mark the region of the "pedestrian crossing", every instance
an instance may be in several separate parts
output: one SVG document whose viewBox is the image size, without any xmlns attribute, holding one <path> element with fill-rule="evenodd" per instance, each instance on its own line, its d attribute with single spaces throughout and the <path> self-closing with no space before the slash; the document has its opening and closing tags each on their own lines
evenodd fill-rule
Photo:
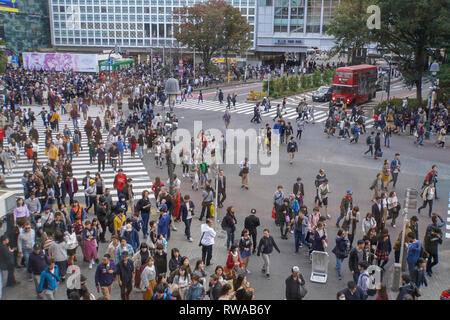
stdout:
<svg viewBox="0 0 450 320">
<path fill-rule="evenodd" d="M 151 190 L 152 182 L 142 161 L 139 157 L 136 149 L 136 156 L 132 159 L 130 151 L 125 151 L 122 168 L 127 177 L 132 179 L 132 183 L 135 199 L 141 199 L 141 192 L 147 189 L 150 193 L 149 198 L 155 198 Z M 79 128 L 82 134 L 81 146 L 79 156 L 73 155 L 72 166 L 74 176 L 77 180 L 79 189 L 75 197 L 84 197 L 84 189 L 82 185 L 82 180 L 85 176 L 86 171 L 91 171 L 91 177 L 95 177 L 98 168 L 98 164 L 95 160 L 92 165 L 90 164 L 88 142 L 84 130 L 85 121 L 80 119 Z M 23 196 L 23 189 L 22 178 L 25 171 L 32 172 L 32 161 L 29 161 L 24 153 L 24 148 L 20 149 L 20 158 L 9 176 L 5 174 L 5 178 L 7 187 L 16 191 L 18 196 Z M 38 158 L 39 162 L 44 164 L 48 161 L 48 157 L 44 155 L 45 145 L 45 128 L 40 117 L 36 115 L 41 111 L 41 107 L 31 107 L 35 113 L 36 119 L 34 125 L 39 134 L 39 147 Z M 111 189 L 113 197 L 113 201 L 117 201 L 117 194 L 114 190 L 113 185 L 114 179 L 116 174 L 110 164 L 105 163 L 105 170 L 100 173 L 104 181 L 105 187 Z M 73 135 L 74 129 L 72 121 L 68 114 L 61 116 L 59 127 L 61 134 L 65 125 L 67 124 Z M 100 115 L 98 108 L 91 107 L 88 112 L 88 116 L 95 117 Z M 106 141 L 106 132 L 102 132 L 103 140 Z M 54 139 L 58 132 L 53 132 Z M 26 129 L 27 134 L 30 128 Z"/>
<path fill-rule="evenodd" d="M 221 104 L 217 101 L 204 100 L 203 103 L 193 99 L 176 104 L 175 108 L 203 111 L 208 111 L 225 112 L 227 104 L 225 102 Z M 231 104 L 230 114 L 239 114 L 253 116 L 255 103 L 237 102 L 235 109 Z M 297 107 L 287 106 L 285 111 L 282 115 L 284 120 L 295 120 L 298 116 L 296 108 Z M 328 111 L 318 110 L 314 110 L 314 123 L 321 123 L 326 121 L 328 117 Z M 282 103 L 276 101 L 271 103 L 272 105 L 271 109 L 267 112 L 262 111 L 261 116 L 263 118 L 274 118 L 277 113 L 276 103 Z M 367 129 L 373 127 L 373 118 L 371 119 L 367 119 L 365 124 Z M 321 106 L 328 106 L 328 102 L 316 105 L 314 105 L 314 109 Z M 296 100 L 300 101 L 301 96 Z"/>
<path fill-rule="evenodd" d="M 448 207 L 448 212 L 446 228 L 446 239 L 450 239 L 450 192 L 448 195 L 449 200 Z"/>
</svg>

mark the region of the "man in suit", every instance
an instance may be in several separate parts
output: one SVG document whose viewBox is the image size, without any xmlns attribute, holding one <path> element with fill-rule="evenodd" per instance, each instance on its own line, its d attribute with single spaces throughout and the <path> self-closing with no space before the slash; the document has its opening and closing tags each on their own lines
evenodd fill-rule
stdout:
<svg viewBox="0 0 450 320">
<path fill-rule="evenodd" d="M 377 233 L 381 232 L 382 229 L 383 231 L 384 225 L 384 221 L 382 221 L 383 214 L 382 205 L 382 198 L 380 197 L 376 197 L 376 204 L 375 202 L 372 206 L 372 215 L 375 219 L 377 224 Z"/>
<path fill-rule="evenodd" d="M 190 195 L 185 195 L 183 199 L 184 200 L 180 207 L 180 214 L 182 218 L 182 220 L 185 224 L 185 234 L 189 242 L 192 242 L 193 240 L 191 236 L 190 227 L 191 227 L 192 217 L 194 214 L 195 205 L 194 204 L 190 199 Z"/>
<path fill-rule="evenodd" d="M 221 208 L 223 207 L 223 202 L 225 201 L 226 197 L 226 178 L 224 175 L 224 171 L 222 170 L 219 171 L 218 191 L 218 207 Z"/>
<path fill-rule="evenodd" d="M 298 191 L 300 191 L 301 196 L 304 197 L 304 187 L 302 182 L 302 178 L 298 177 L 295 184 L 293 186 L 293 194 L 296 195 L 297 195 Z"/>
<path fill-rule="evenodd" d="M 75 193 L 76 194 L 78 191 L 78 186 L 76 178 L 74 178 L 72 173 L 70 173 L 68 178 L 66 179 L 65 183 L 67 192 L 69 196 L 70 201 L 70 205 L 74 204 L 73 203 L 73 199 Z"/>
<path fill-rule="evenodd" d="M 67 189 L 65 184 L 66 183 L 62 181 L 62 177 L 58 175 L 56 183 L 54 185 L 55 197 L 57 200 L 58 207 L 59 207 L 61 203 L 65 205 L 65 200 L 67 193 Z"/>
</svg>

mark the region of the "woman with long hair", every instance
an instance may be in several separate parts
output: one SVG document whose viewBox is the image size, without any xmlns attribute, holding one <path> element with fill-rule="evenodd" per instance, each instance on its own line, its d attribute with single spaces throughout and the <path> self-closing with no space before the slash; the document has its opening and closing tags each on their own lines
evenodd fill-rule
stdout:
<svg viewBox="0 0 450 320">
<path fill-rule="evenodd" d="M 252 254 L 252 253 L 254 246 L 248 230 L 244 229 L 242 232 L 242 236 L 239 242 L 239 250 L 242 263 L 243 269 L 248 275 L 250 272 L 248 269 L 249 259 Z"/>
</svg>

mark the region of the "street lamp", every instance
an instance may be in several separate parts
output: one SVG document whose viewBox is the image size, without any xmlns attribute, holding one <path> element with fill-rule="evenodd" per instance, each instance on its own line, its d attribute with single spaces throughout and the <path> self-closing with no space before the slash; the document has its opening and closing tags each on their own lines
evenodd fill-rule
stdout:
<svg viewBox="0 0 450 320">
<path fill-rule="evenodd" d="M 430 67 L 429 70 L 431 72 L 432 76 L 432 88 L 430 101 L 428 109 L 427 126 L 427 130 L 425 136 L 426 139 L 430 139 L 431 127 L 431 111 L 433 107 L 433 103 L 434 93 L 437 88 L 438 82 L 435 78 L 440 69 L 438 64 L 437 62 L 433 62 Z"/>
</svg>

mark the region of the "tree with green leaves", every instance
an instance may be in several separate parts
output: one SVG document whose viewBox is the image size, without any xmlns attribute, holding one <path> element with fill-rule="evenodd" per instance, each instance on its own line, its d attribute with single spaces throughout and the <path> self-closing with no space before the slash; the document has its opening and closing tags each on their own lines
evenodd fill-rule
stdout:
<svg viewBox="0 0 450 320">
<path fill-rule="evenodd" d="M 242 14 L 239 9 L 227 4 L 224 11 L 224 22 L 223 45 L 222 50 L 226 63 L 226 72 L 229 72 L 229 67 L 228 58 L 231 54 L 240 55 L 244 55 L 247 50 L 251 47 L 250 30 L 250 26 L 245 18 Z"/>
<path fill-rule="evenodd" d="M 191 7 L 183 7 L 174 9 L 173 16 L 175 21 L 180 21 L 179 27 L 174 29 L 174 36 L 180 44 L 200 53 L 205 67 L 207 73 L 213 56 L 222 51 L 226 56 L 232 54 L 239 54 L 245 52 L 251 45 L 249 38 L 250 27 L 247 22 L 238 9 L 234 8 L 223 0 L 210 0 L 207 2 L 200 2 Z M 227 66 L 228 69 L 228 60 L 226 60 Z"/>
<path fill-rule="evenodd" d="M 380 47 L 385 48 L 387 52 L 397 54 L 399 61 L 399 69 L 402 73 L 406 84 L 417 87 L 416 97 L 418 101 L 422 102 L 422 82 L 423 76 L 427 74 L 427 69 L 428 59 L 433 53 L 433 48 L 441 48 L 448 43 L 450 28 L 450 23 L 448 18 L 450 15 L 450 3 L 446 0 L 376 0 L 376 5 L 380 6 L 381 14 L 381 28 L 378 30 L 373 30 L 373 40 L 379 43 Z"/>
</svg>

